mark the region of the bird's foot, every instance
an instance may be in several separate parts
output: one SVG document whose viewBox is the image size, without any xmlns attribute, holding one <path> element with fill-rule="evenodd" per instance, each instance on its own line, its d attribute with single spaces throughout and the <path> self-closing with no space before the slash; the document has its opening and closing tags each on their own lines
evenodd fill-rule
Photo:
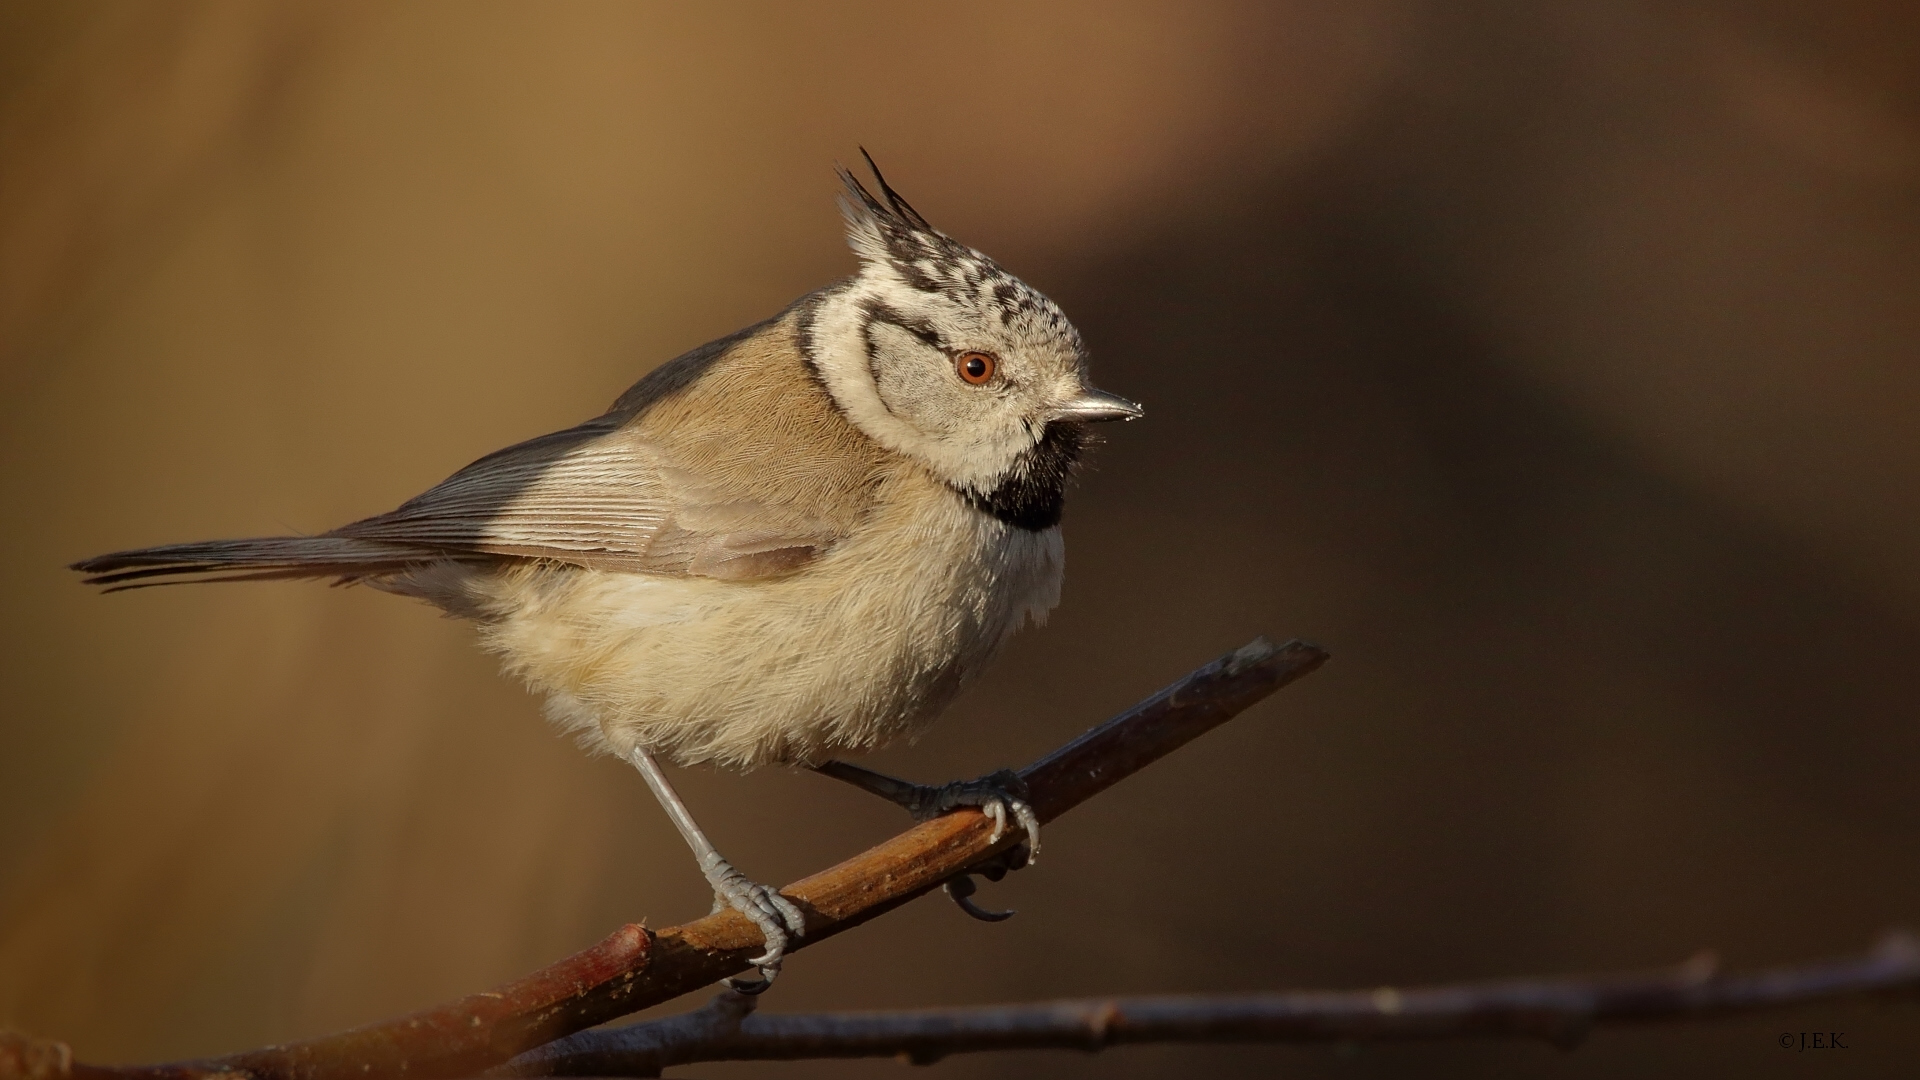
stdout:
<svg viewBox="0 0 1920 1080">
<path fill-rule="evenodd" d="M 1011 821 L 1019 826 L 1025 837 L 1026 856 L 1020 866 L 1033 862 L 1039 848 L 1040 830 L 1038 819 L 1028 801 L 1030 796 L 1024 780 L 1012 770 L 1003 769 L 975 779 L 939 785 L 924 785 L 905 781 L 841 761 L 831 760 L 814 767 L 819 772 L 880 796 L 906 809 L 916 820 L 927 821 L 963 807 L 976 807 L 995 823 L 991 840 L 996 843 L 1005 835 Z"/>
<path fill-rule="evenodd" d="M 716 858 L 711 866 L 703 866 L 703 870 L 715 893 L 714 911 L 730 908 L 744 915 L 762 931 L 765 945 L 764 953 L 747 961 L 758 969 L 761 977 L 758 982 L 728 979 L 728 986 L 742 994 L 757 994 L 767 989 L 779 972 L 790 937 L 804 936 L 804 915 L 795 904 L 775 890 L 752 881 L 725 860 Z"/>
<path fill-rule="evenodd" d="M 993 911 L 979 907 L 970 899 L 977 889 L 974 874 L 997 882 L 1008 872 L 1031 864 L 1039 846 L 1040 832 L 1038 818 L 1028 802 L 1029 793 L 1023 780 L 1011 770 L 1001 770 L 976 779 L 939 785 L 918 785 L 840 761 L 827 761 L 815 770 L 887 799 L 906 809 L 917 820 L 929 820 L 965 806 L 977 807 L 994 822 L 993 842 L 999 842 L 1011 823 L 1019 825 L 1025 841 L 970 868 L 946 882 L 945 892 L 968 916 L 984 921 L 999 922 L 1013 915 L 1013 911 Z"/>
<path fill-rule="evenodd" d="M 917 820 L 930 820 L 962 807 L 976 807 L 995 824 L 991 840 L 996 843 L 1005 835 L 1011 818 L 1025 836 L 1026 855 L 1021 865 L 1029 865 L 1036 861 L 1040 843 L 1040 824 L 1028 801 L 1029 793 L 1024 781 L 1012 770 L 1003 769 L 982 777 L 940 785 L 914 785 L 909 800 L 903 804 Z"/>
</svg>

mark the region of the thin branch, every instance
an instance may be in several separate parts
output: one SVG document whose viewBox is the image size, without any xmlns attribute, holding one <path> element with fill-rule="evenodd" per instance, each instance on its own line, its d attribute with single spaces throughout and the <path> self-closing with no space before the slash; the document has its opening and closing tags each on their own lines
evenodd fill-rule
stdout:
<svg viewBox="0 0 1920 1080">
<path fill-rule="evenodd" d="M 210 1059 L 159 1065 L 110 1067 L 64 1061 L 57 1074 L 92 1080 L 180 1080 L 241 1071 L 256 1080 L 366 1080 L 386 1076 L 433 1078 L 473 1075 L 541 1044 L 686 994 L 743 971 L 762 946 L 759 931 L 739 913 L 727 911 L 658 932 L 630 924 L 595 947 L 493 991 L 427 1011 L 315 1039 Z M 1050 821 L 1321 665 L 1327 654 L 1299 641 L 1276 647 L 1262 638 L 1218 659 L 1021 771 L 1039 817 Z M 791 953 L 894 909 L 1021 842 L 1017 832 L 991 842 L 992 826 L 980 812 L 968 808 L 916 826 L 868 851 L 782 889 L 806 915 L 806 934 L 788 945 Z M 0 1052 L 0 1080 L 24 1073 L 8 1071 L 9 1056 Z"/>
<path fill-rule="evenodd" d="M 1744 974 L 1716 975 L 1706 954 L 1671 970 L 1646 973 L 1501 981 L 1421 988 L 1064 1000 L 1029 1004 L 804 1015 L 754 1015 L 754 999 L 728 991 L 695 1012 L 615 1029 L 583 1032 L 522 1055 L 495 1073 L 518 1077 L 561 1076 L 654 1077 L 665 1067 L 711 1061 L 899 1057 L 924 1065 L 954 1053 L 1023 1049 L 1099 1050 L 1114 1045 L 1152 1043 L 1359 1043 L 1475 1037 L 1531 1037 L 1571 1049 L 1593 1026 L 1698 1019 L 1860 995 L 1920 991 L 1920 942 L 1903 933 L 1889 934 L 1866 956 Z"/>
</svg>

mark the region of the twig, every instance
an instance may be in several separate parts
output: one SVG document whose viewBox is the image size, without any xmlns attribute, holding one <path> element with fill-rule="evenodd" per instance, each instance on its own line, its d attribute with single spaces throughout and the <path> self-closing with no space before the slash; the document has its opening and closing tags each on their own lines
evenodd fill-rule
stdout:
<svg viewBox="0 0 1920 1080">
<path fill-rule="evenodd" d="M 239 1072 L 258 1080 L 369 1080 L 389 1076 L 432 1078 L 472 1075 L 546 1042 L 680 996 L 742 971 L 761 946 L 760 931 L 736 912 L 727 911 L 660 932 L 628 925 L 599 945 L 499 989 L 427 1011 L 329 1036 L 211 1059 L 149 1066 L 98 1067 L 64 1059 L 59 1074 L 87 1080 L 179 1080 Z M 1327 654 L 1299 641 L 1277 647 L 1261 638 L 1195 672 L 1020 772 L 1040 818 L 1049 821 L 1322 665 Z M 781 890 L 806 914 L 806 934 L 788 945 L 791 953 L 898 907 L 1021 842 L 1017 832 L 991 842 L 992 826 L 980 812 L 968 808 L 916 826 L 868 851 Z M 21 1074 L 7 1072 L 7 1056 L 0 1053 L 0 1080 Z"/>
<path fill-rule="evenodd" d="M 924 1065 L 953 1053 L 1046 1048 L 1096 1051 L 1113 1045 L 1148 1043 L 1356 1043 L 1474 1037 L 1533 1037 L 1570 1049 L 1595 1025 L 1695 1019 L 1865 994 L 1920 991 L 1920 941 L 1894 932 L 1865 956 L 1745 974 L 1716 975 L 1706 954 L 1672 970 L 1647 973 L 1502 981 L 1419 988 L 1068 1000 L 1027 1004 L 805 1015 L 753 1015 L 755 1000 L 727 991 L 696 1012 L 615 1029 L 583 1032 L 530 1052 L 495 1071 L 498 1076 L 561 1076 L 654 1077 L 665 1067 L 710 1061 L 899 1057 Z"/>
</svg>

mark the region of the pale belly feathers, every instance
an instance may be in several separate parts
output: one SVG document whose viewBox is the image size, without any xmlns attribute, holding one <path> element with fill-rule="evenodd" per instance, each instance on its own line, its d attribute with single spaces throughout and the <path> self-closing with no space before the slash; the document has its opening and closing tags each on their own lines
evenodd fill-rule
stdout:
<svg viewBox="0 0 1920 1080">
<path fill-rule="evenodd" d="M 486 613 L 480 620 L 484 643 L 504 657 L 504 667 L 547 696 L 547 715 L 590 749 L 624 754 L 637 745 L 682 764 L 708 762 L 741 770 L 771 763 L 807 764 L 918 733 L 987 664 L 1009 636 L 1029 620 L 1039 623 L 1059 600 L 1064 547 L 1058 527 L 1036 532 L 1005 525 L 942 490 L 877 505 L 867 525 L 797 572 L 771 579 L 731 581 L 528 563 L 484 571 L 456 570 L 468 602 Z"/>
</svg>

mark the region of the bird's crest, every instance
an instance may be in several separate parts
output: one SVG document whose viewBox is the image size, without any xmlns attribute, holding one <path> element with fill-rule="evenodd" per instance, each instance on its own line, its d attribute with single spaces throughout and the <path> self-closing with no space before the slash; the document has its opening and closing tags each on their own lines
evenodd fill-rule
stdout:
<svg viewBox="0 0 1920 1080">
<path fill-rule="evenodd" d="M 910 289 L 943 294 L 954 301 L 996 315 L 1004 325 L 1023 321 L 1064 337 L 1074 351 L 1082 351 L 1077 331 L 1051 301 L 1000 267 L 993 259 L 938 230 L 889 184 L 865 147 L 860 150 L 880 192 L 878 197 L 843 165 L 837 171 L 846 189 L 839 202 L 847 224 L 849 245 L 863 264 L 863 277 L 891 278 Z"/>
<path fill-rule="evenodd" d="M 836 170 L 847 190 L 839 202 L 847 224 L 849 245 L 864 266 L 891 269 L 914 288 L 931 291 L 949 288 L 968 279 L 976 280 L 997 269 L 989 259 L 936 229 L 888 183 L 870 154 L 862 147 L 861 153 L 880 191 L 878 197 L 843 165 Z"/>
</svg>

